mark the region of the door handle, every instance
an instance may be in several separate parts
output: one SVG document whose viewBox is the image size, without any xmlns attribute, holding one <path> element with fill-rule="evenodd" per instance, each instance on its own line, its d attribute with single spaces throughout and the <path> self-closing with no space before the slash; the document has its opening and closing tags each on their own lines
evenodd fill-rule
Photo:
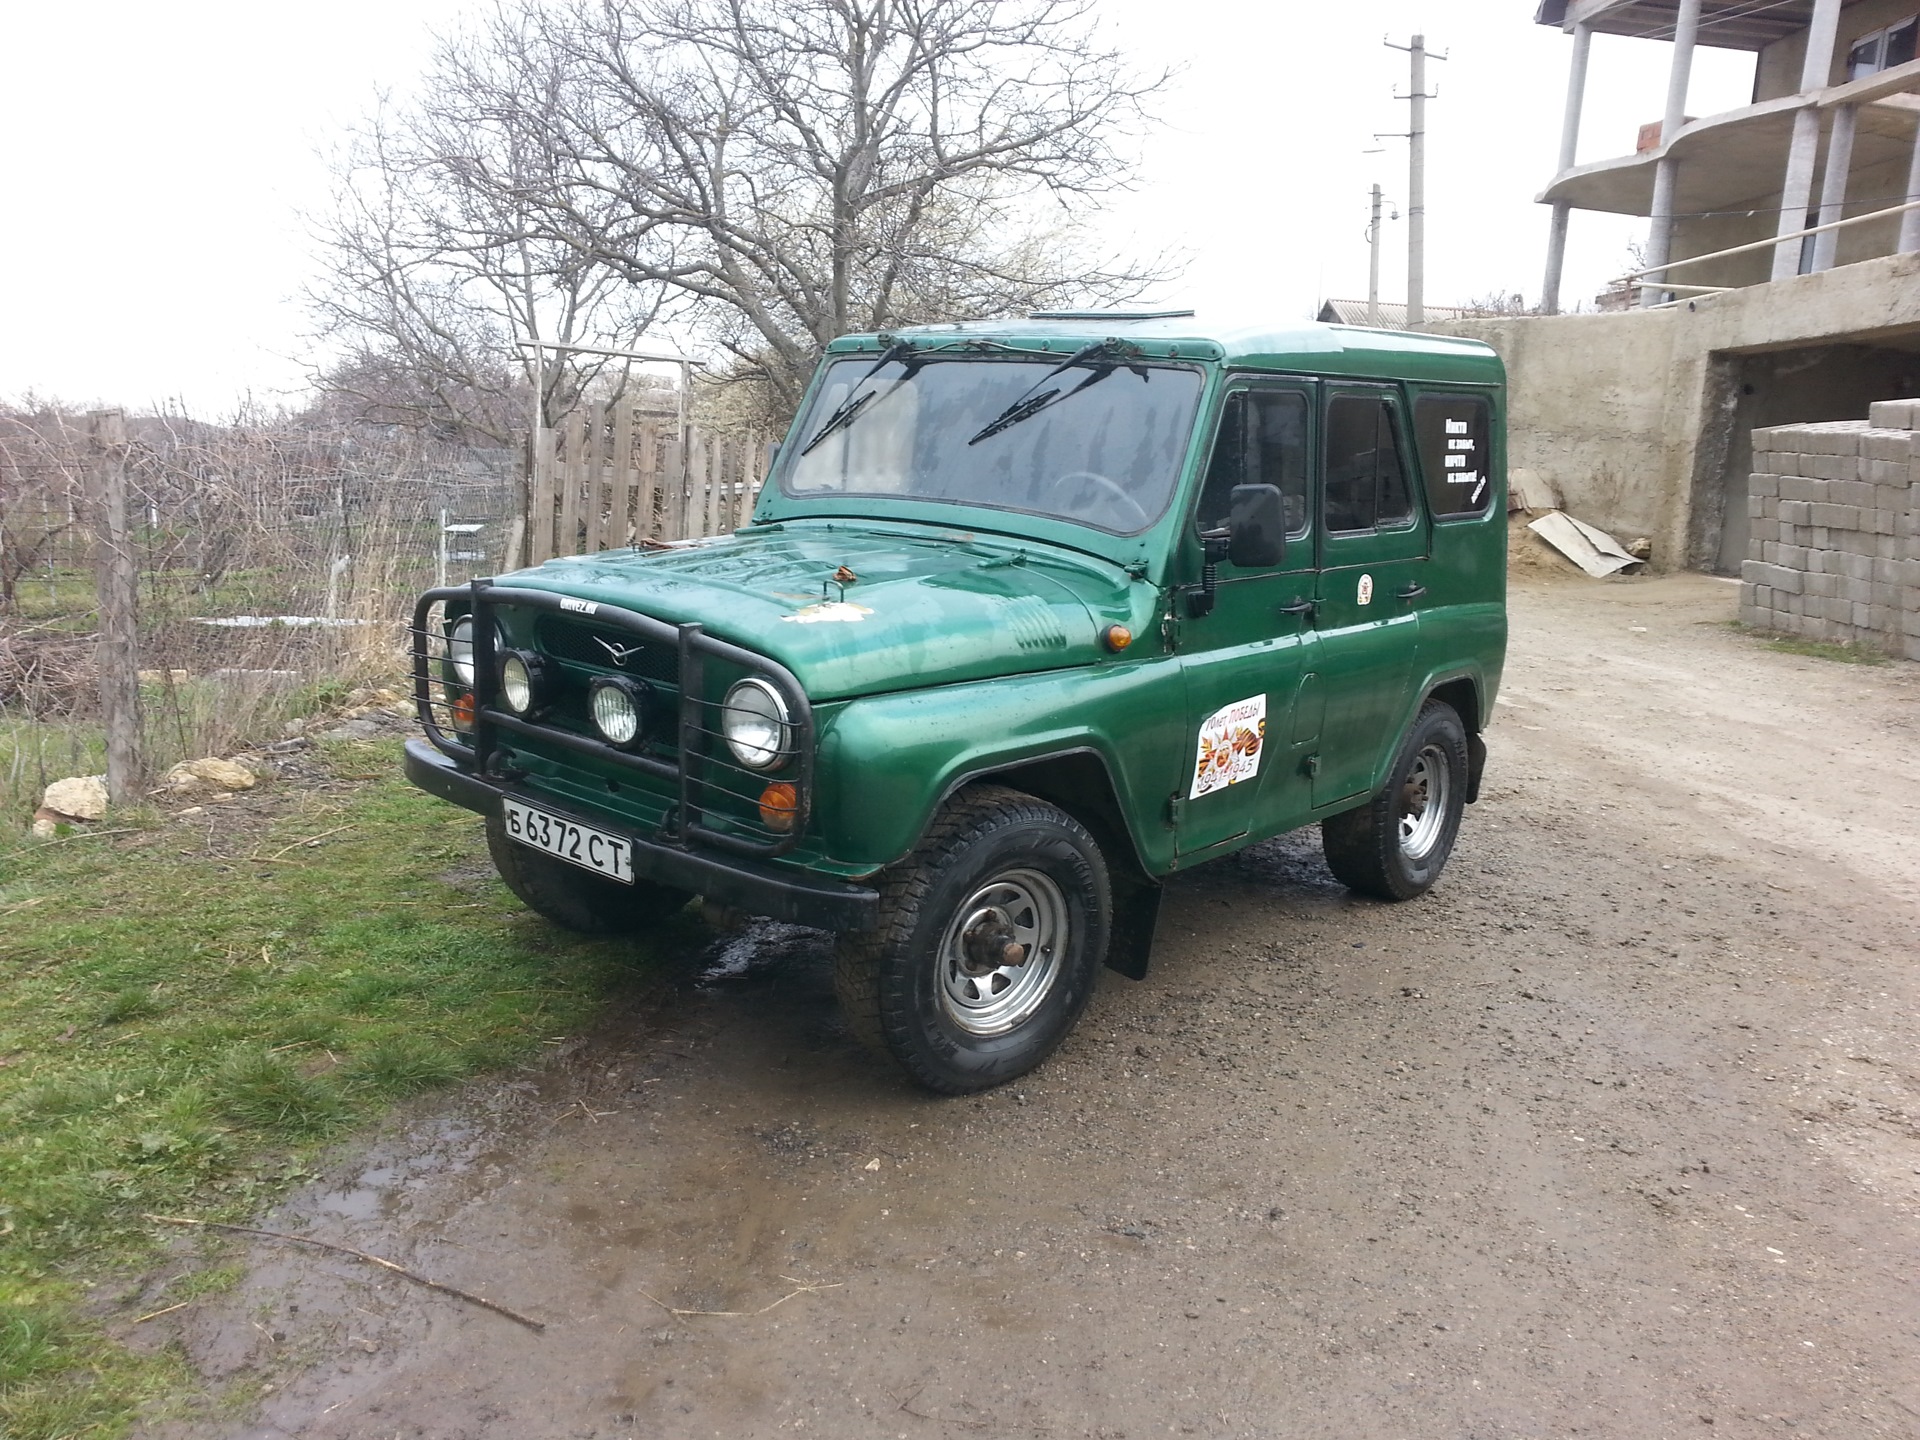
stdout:
<svg viewBox="0 0 1920 1440">
<path fill-rule="evenodd" d="M 1427 587 L 1417 583 L 1412 583 L 1397 591 L 1396 595 L 1400 600 L 1410 602 L 1418 600 L 1427 593 Z"/>
<path fill-rule="evenodd" d="M 1303 597 L 1289 604 L 1279 607 L 1279 613 L 1283 615 L 1302 617 L 1311 616 L 1317 609 L 1317 601 L 1312 598 Z"/>
</svg>

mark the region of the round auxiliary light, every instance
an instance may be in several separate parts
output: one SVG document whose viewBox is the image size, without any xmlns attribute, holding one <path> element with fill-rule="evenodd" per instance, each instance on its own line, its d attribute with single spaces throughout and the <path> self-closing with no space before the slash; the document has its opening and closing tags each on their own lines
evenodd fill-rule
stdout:
<svg viewBox="0 0 1920 1440">
<path fill-rule="evenodd" d="M 589 689 L 589 714 L 595 729 L 611 745 L 630 748 L 642 739 L 646 716 L 647 688 L 641 683 L 626 677 L 602 676 L 592 680 Z"/>
<path fill-rule="evenodd" d="M 474 623 L 471 615 L 464 615 L 453 621 L 446 631 L 447 659 L 460 683 L 469 687 L 474 687 L 476 676 L 474 632 Z M 503 640 L 496 626 L 494 633 L 494 645 L 497 653 L 503 646 Z"/>
<path fill-rule="evenodd" d="M 798 789 L 792 782 L 776 781 L 769 784 L 761 794 L 757 807 L 762 821 L 772 831 L 782 834 L 792 833 L 798 814 Z"/>
<path fill-rule="evenodd" d="M 519 716 L 526 716 L 537 706 L 545 689 L 545 665 L 540 656 L 524 651 L 512 650 L 505 653 L 500 666 L 500 683 L 501 697 L 510 711 Z"/>
<path fill-rule="evenodd" d="M 755 676 L 736 682 L 726 693 L 722 706 L 721 731 L 736 760 L 752 770 L 771 770 L 783 764 L 791 748 L 792 726 L 786 701 L 771 683 Z"/>
</svg>

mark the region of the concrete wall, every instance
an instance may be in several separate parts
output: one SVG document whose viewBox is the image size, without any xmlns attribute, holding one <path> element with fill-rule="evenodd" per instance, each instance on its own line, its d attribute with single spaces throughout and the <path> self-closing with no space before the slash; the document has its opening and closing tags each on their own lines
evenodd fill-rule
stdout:
<svg viewBox="0 0 1920 1440">
<path fill-rule="evenodd" d="M 1856 39 L 1865 34 L 1914 15 L 1917 7 L 1909 0 L 1858 0 L 1841 8 L 1834 57 L 1827 84 L 1843 83 L 1847 53 Z M 1753 100 L 1759 101 L 1797 93 L 1806 50 L 1807 29 L 1803 28 L 1758 52 Z"/>
<path fill-rule="evenodd" d="M 1537 469 L 1554 481 L 1569 511 L 1628 540 L 1645 535 L 1654 542 L 1654 568 L 1712 568 L 1719 557 L 1723 514 L 1730 502 L 1744 504 L 1744 495 L 1729 495 L 1727 478 L 1735 459 L 1742 379 L 1739 356 L 1825 343 L 1915 343 L 1920 334 L 1920 254 L 1894 255 L 1701 299 L 1672 309 L 1593 315 L 1503 317 L 1430 323 L 1426 330 L 1486 340 L 1504 357 L 1510 375 L 1509 465 Z M 1777 397 L 1785 419 L 1815 418 L 1794 413 L 1790 388 Z M 1863 395 L 1851 413 L 1859 415 L 1876 395 Z"/>
<path fill-rule="evenodd" d="M 1920 433 L 1920 399 L 1873 404 L 1869 420 L 1763 428 L 1752 431 L 1754 464 L 1749 493 L 1750 557 L 1742 567 L 1741 617 L 1746 624 L 1818 639 L 1867 646 L 1920 661 Z"/>
</svg>

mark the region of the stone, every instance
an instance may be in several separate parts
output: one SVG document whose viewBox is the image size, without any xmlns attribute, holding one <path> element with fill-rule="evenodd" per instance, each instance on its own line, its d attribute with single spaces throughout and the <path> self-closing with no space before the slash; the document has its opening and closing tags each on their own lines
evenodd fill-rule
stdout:
<svg viewBox="0 0 1920 1440">
<path fill-rule="evenodd" d="M 229 760 L 208 757 L 176 765 L 169 770 L 162 783 L 164 787 L 178 794 L 191 794 L 209 791 L 232 791 L 252 788 L 256 782 L 254 774 L 244 766 Z"/>
<path fill-rule="evenodd" d="M 47 786 L 42 799 L 42 808 L 65 818 L 90 821 L 100 819 L 108 809 L 109 798 L 104 776 L 62 778 Z"/>
</svg>

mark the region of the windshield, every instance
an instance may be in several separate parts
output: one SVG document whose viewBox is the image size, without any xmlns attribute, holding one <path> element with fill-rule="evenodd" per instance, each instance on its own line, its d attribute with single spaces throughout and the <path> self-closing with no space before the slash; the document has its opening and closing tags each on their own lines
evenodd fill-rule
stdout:
<svg viewBox="0 0 1920 1440">
<path fill-rule="evenodd" d="M 1054 517 L 1120 534 L 1135 534 L 1155 522 L 1169 503 L 1187 445 L 1202 381 L 1197 370 L 1100 358 L 1063 366 L 1064 357 L 1041 355 L 1032 360 L 920 355 L 900 360 L 853 357 L 832 363 L 794 430 L 793 458 L 780 475 L 782 492 L 798 498 L 849 495 L 956 502 Z"/>
</svg>

